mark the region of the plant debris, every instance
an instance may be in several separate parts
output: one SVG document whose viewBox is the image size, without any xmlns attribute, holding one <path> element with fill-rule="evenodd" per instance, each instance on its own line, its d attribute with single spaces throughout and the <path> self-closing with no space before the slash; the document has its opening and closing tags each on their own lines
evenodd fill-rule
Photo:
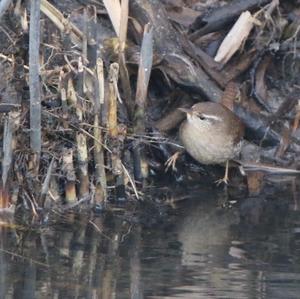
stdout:
<svg viewBox="0 0 300 299">
<path fill-rule="evenodd" d="M 298 174 L 300 143 L 299 114 L 300 86 L 299 1 L 251 0 L 241 1 L 152 0 L 76 1 L 35 0 L 31 1 L 1 1 L 0 10 L 1 25 L 0 30 L 0 115 L 2 178 L 0 194 L 0 209 L 22 206 L 36 215 L 46 208 L 55 206 L 74 207 L 84 202 L 101 210 L 109 200 L 140 199 L 150 177 L 172 176 L 172 171 L 165 172 L 165 161 L 181 147 L 177 140 L 177 128 L 185 115 L 176 108 L 188 107 L 199 101 L 221 102 L 239 116 L 247 128 L 246 138 L 256 153 L 253 160 L 249 154 L 244 161 L 238 161 L 246 173 L 255 171 Z M 188 168 L 177 168 L 177 172 L 190 173 Z M 251 173 L 251 186 L 257 185 Z"/>
</svg>

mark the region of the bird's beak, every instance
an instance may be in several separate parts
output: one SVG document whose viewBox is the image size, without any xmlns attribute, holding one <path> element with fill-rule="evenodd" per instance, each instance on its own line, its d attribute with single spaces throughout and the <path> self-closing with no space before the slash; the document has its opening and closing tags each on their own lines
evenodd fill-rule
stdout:
<svg viewBox="0 0 300 299">
<path fill-rule="evenodd" d="M 192 111 L 193 112 L 191 108 L 178 108 L 179 110 L 187 114 L 188 115 L 192 115 Z"/>
</svg>

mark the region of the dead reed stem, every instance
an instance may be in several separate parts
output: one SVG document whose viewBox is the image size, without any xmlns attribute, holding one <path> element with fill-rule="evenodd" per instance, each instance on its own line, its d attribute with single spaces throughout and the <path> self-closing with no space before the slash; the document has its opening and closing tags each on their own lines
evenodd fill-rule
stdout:
<svg viewBox="0 0 300 299">
<path fill-rule="evenodd" d="M 135 116 L 135 122 L 134 133 L 142 135 L 145 134 L 145 113 L 148 85 L 150 77 L 152 67 L 153 57 L 153 33 L 150 24 L 146 24 L 144 29 L 144 33 L 141 50 L 141 54 L 139 68 L 138 72 L 137 87 L 135 101 L 136 105 Z M 145 158 L 145 154 L 142 142 L 140 140 L 136 140 L 134 148 L 134 169 L 135 179 L 141 182 L 148 176 L 148 168 L 147 163 Z"/>
<path fill-rule="evenodd" d="M 98 92 L 95 92 L 95 105 L 94 128 L 94 149 L 95 171 L 95 185 L 96 189 L 95 196 L 95 202 L 100 203 L 107 200 L 107 193 L 106 189 L 107 187 L 105 166 L 104 163 L 104 150 L 102 145 L 103 141 L 102 135 L 103 133 L 100 127 L 100 117 L 101 107 L 103 107 L 104 101 L 104 84 L 103 63 L 102 59 L 98 58 L 96 62 L 95 79 L 95 88 Z"/>
<path fill-rule="evenodd" d="M 109 97 L 108 101 L 109 105 L 108 112 L 108 127 L 109 143 L 112 149 L 111 160 L 112 173 L 114 177 L 114 181 L 116 190 L 116 196 L 120 198 L 121 197 L 125 197 L 124 178 L 124 174 L 122 166 L 121 158 L 123 146 L 123 140 L 120 138 L 118 138 L 119 133 L 117 117 L 117 105 L 118 93 L 117 84 L 119 69 L 119 65 L 116 63 L 112 63 L 110 67 L 109 74 Z"/>
<path fill-rule="evenodd" d="M 128 4 L 129 6 L 128 0 L 122 0 L 121 5 L 120 27 L 119 36 L 119 61 L 120 75 L 120 79 L 124 96 L 124 101 L 126 105 L 129 117 L 132 118 L 134 109 L 134 103 L 132 97 L 132 93 L 129 76 L 128 70 L 126 65 L 125 50 L 126 42 L 127 38 L 128 16 L 128 10 L 129 12 Z"/>
<path fill-rule="evenodd" d="M 120 66 L 116 63 L 112 63 L 110 66 L 109 75 L 109 93 L 108 106 L 109 104 L 108 113 L 108 124 L 109 136 L 112 138 L 116 138 L 118 134 L 117 121 L 117 96 L 116 83 L 118 79 L 119 67 Z"/>
<path fill-rule="evenodd" d="M 73 161 L 73 150 L 71 149 L 65 149 L 63 154 L 62 163 L 63 163 L 62 167 L 63 173 L 66 179 L 65 190 L 65 200 L 67 204 L 71 204 L 77 201 L 76 188 L 76 178 Z"/>
<path fill-rule="evenodd" d="M 41 150 L 41 87 L 39 74 L 40 66 L 39 60 L 40 38 L 40 0 L 31 0 L 31 17 L 30 22 L 29 45 L 29 77 L 30 99 L 30 140 L 31 148 L 37 156 L 37 162 L 38 162 Z"/>
<path fill-rule="evenodd" d="M 85 8 L 84 13 L 84 29 L 82 41 L 82 57 L 79 57 L 78 63 L 77 84 L 77 92 L 78 96 L 76 100 L 76 113 L 78 118 L 79 126 L 81 126 L 83 119 L 83 105 L 85 98 L 85 64 L 87 60 L 87 12 Z M 89 186 L 88 163 L 88 157 L 87 140 L 86 135 L 79 132 L 76 133 L 77 155 L 78 167 L 79 189 L 79 198 L 86 198 L 89 194 Z"/>
</svg>

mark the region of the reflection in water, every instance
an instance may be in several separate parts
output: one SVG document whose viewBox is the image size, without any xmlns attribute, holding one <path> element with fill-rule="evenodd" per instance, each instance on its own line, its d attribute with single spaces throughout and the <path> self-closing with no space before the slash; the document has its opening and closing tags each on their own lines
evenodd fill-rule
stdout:
<svg viewBox="0 0 300 299">
<path fill-rule="evenodd" d="M 100 216 L 86 215 L 85 213 L 65 215 L 63 223 L 58 223 L 52 215 L 52 224 L 42 229 L 34 230 L 25 229 L 21 226 L 1 229 L 0 273 L 0 298 L 97 298 L 106 299 L 117 298 L 121 299 L 130 298 L 136 299 L 147 298 L 299 298 L 300 284 L 300 212 L 293 209 L 295 203 L 286 190 L 269 192 L 268 198 L 255 197 L 241 200 L 234 207 L 225 209 L 217 206 L 224 196 L 223 191 L 200 191 L 193 190 L 191 198 L 170 207 L 157 207 L 153 204 L 143 204 L 143 209 L 132 206 L 106 213 Z"/>
</svg>

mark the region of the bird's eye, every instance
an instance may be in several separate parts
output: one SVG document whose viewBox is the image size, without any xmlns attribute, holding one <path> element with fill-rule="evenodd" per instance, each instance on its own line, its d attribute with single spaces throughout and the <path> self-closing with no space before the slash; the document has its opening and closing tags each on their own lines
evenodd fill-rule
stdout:
<svg viewBox="0 0 300 299">
<path fill-rule="evenodd" d="M 199 115 L 200 120 L 205 120 L 205 117 L 203 115 Z"/>
</svg>

